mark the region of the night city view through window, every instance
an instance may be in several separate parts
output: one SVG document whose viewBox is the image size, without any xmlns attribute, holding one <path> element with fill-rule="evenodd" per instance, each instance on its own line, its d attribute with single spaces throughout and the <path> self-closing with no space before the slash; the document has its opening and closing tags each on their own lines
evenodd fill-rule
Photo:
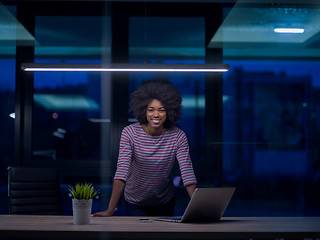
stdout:
<svg viewBox="0 0 320 240">
<path fill-rule="evenodd" d="M 76 11 L 69 15 L 66 11 L 61 15 L 52 12 L 34 15 L 34 33 L 30 34 L 17 19 L 16 5 L 0 5 L 0 16 L 6 16 L 10 23 L 24 30 L 25 40 L 16 36 L 9 40 L 0 35 L 0 117 L 1 121 L 0 154 L 0 214 L 8 213 L 7 200 L 7 167 L 17 163 L 15 149 L 18 138 L 15 113 L 21 107 L 27 107 L 31 113 L 30 123 L 21 121 L 23 130 L 30 130 L 30 159 L 22 160 L 22 165 L 57 167 L 61 170 L 62 192 L 65 216 L 71 214 L 67 186 L 78 181 L 91 181 L 102 189 L 99 199 L 94 203 L 94 211 L 106 208 L 116 167 L 120 129 L 115 128 L 115 122 L 130 124 L 136 121 L 128 110 L 130 95 L 145 80 L 156 78 L 166 79 L 176 86 L 182 94 L 182 114 L 177 125 L 187 134 L 191 157 L 200 187 L 235 186 L 237 190 L 226 212 L 226 216 L 320 216 L 320 97 L 319 26 L 320 14 L 318 6 L 301 4 L 293 7 L 262 5 L 242 5 L 238 3 L 215 6 L 210 11 L 216 10 L 208 20 L 201 10 L 198 14 L 190 14 L 190 5 L 181 7 L 181 13 L 160 14 L 145 7 L 147 14 L 127 13 L 125 23 L 113 17 L 109 8 L 102 13 L 87 14 L 83 6 L 81 14 Z M 97 63 L 119 61 L 118 54 L 129 63 L 170 63 L 199 64 L 217 62 L 230 65 L 230 70 L 213 79 L 202 73 L 131 73 L 119 76 L 109 73 L 77 72 L 36 72 L 33 76 L 31 88 L 18 89 L 20 81 L 15 63 L 21 56 L 14 50 L 21 47 L 34 48 L 34 63 Z M 183 213 L 188 199 L 180 177 L 179 169 L 176 165 L 172 171 L 177 195 L 176 215 Z M 278 22 L 288 20 L 292 23 L 299 22 L 305 27 L 302 33 L 289 33 L 281 34 L 274 31 Z M 31 103 L 18 102 L 27 93 L 32 97 Z M 116 215 L 125 215 L 122 198 Z M 117 106 L 124 114 L 115 119 Z M 111 21 L 119 21 L 121 31 Z M 219 79 L 214 84 L 209 81 Z M 218 96 L 215 102 L 212 96 Z M 5 21 L 0 17 L 0 24 Z"/>
</svg>

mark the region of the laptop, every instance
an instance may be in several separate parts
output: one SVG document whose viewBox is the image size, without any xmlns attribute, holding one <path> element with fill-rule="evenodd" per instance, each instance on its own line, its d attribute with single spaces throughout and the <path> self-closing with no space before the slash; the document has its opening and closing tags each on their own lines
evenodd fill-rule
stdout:
<svg viewBox="0 0 320 240">
<path fill-rule="evenodd" d="M 235 187 L 229 187 L 225 188 L 197 188 L 194 193 L 188 204 L 183 216 L 173 217 L 162 217 L 156 218 L 153 220 L 161 221 L 178 222 L 185 223 L 208 222 L 215 222 L 220 220 L 224 213 L 236 189 Z"/>
</svg>

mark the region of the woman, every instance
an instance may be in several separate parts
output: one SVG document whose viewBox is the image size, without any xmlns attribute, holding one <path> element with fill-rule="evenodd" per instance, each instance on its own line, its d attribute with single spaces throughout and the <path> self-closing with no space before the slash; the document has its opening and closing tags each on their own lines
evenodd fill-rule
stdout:
<svg viewBox="0 0 320 240">
<path fill-rule="evenodd" d="M 115 174 L 112 192 L 107 211 L 94 213 L 93 216 L 112 216 L 115 210 L 123 191 L 126 203 L 127 215 L 134 216 L 158 216 L 173 215 L 175 198 L 174 197 L 174 188 L 171 173 L 176 158 L 178 161 L 184 186 L 191 198 L 197 183 L 189 153 L 188 141 L 184 132 L 173 125 L 179 120 L 182 100 L 179 92 L 171 83 L 164 81 L 151 80 L 143 83 L 131 96 L 131 110 L 138 122 L 125 127 L 122 132 L 121 136 L 117 169 Z"/>
</svg>

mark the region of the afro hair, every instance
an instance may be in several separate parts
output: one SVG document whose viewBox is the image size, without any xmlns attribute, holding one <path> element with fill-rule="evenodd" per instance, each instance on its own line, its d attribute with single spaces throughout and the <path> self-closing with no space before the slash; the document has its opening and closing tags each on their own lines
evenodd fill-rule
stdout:
<svg viewBox="0 0 320 240">
<path fill-rule="evenodd" d="M 142 124 L 147 124 L 147 120 L 146 115 L 147 106 L 151 101 L 155 99 L 159 101 L 164 105 L 167 115 L 164 127 L 169 128 L 179 120 L 182 108 L 181 104 L 182 100 L 181 96 L 177 88 L 167 81 L 161 80 L 149 80 L 142 83 L 138 89 L 131 94 L 130 110 L 132 111 L 135 118 Z"/>
</svg>

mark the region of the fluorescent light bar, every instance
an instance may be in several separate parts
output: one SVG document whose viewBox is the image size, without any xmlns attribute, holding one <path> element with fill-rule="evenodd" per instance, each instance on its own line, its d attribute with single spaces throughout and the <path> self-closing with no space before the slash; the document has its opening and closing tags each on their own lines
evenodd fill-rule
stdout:
<svg viewBox="0 0 320 240">
<path fill-rule="evenodd" d="M 304 29 L 302 28 L 274 28 L 274 32 L 279 33 L 303 33 L 304 31 Z"/>
<path fill-rule="evenodd" d="M 100 72 L 226 72 L 230 69 L 228 64 L 85 64 L 81 63 L 77 64 L 73 63 L 64 63 L 60 64 L 56 63 L 23 63 L 21 67 L 22 71 L 29 71 L 33 72 L 42 71 L 60 71 L 77 72 L 81 71 Z"/>
</svg>

